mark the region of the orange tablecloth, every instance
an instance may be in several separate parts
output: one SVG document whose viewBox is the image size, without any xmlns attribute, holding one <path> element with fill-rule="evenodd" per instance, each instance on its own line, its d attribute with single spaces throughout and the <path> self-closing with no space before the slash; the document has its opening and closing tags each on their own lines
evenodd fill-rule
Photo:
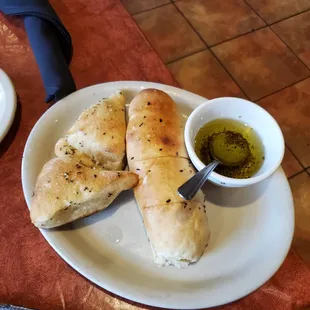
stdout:
<svg viewBox="0 0 310 310">
<path fill-rule="evenodd" d="M 15 85 L 18 96 L 18 107 L 14 123 L 9 133 L 0 146 L 0 303 L 10 303 L 43 310 L 74 309 L 82 310 L 109 309 L 149 309 L 151 308 L 127 301 L 97 287 L 78 274 L 57 255 L 31 223 L 22 192 L 20 172 L 22 153 L 28 134 L 35 123 L 47 108 L 44 102 L 44 90 L 37 66 L 25 34 L 22 19 L 10 18 L 0 15 L 0 67 L 9 74 Z M 132 19 L 117 0 L 52 0 L 52 4 L 72 36 L 74 48 L 74 55 L 71 68 L 78 88 L 102 82 L 120 80 L 142 80 L 159 82 L 172 85 L 177 85 L 169 72 L 145 39 Z M 216 309 L 297 309 L 310 304 L 310 271 L 297 255 L 291 251 L 277 274 L 261 288 L 244 299 Z"/>
</svg>

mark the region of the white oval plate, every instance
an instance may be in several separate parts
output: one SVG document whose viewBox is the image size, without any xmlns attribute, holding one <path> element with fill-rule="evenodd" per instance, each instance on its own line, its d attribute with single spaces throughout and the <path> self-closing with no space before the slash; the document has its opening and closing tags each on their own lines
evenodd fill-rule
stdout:
<svg viewBox="0 0 310 310">
<path fill-rule="evenodd" d="M 98 285 L 114 293 L 134 301 L 150 305 L 169 308 L 190 309 L 216 306 L 236 300 L 252 292 L 266 282 L 278 269 L 287 255 L 292 239 L 294 227 L 294 212 L 291 192 L 283 170 L 279 169 L 274 175 L 265 181 L 247 188 L 234 189 L 222 188 L 209 184 L 204 188 L 208 204 L 207 208 L 211 232 L 209 245 L 198 263 L 181 270 L 173 267 L 158 268 L 153 263 L 151 251 L 132 191 L 122 193 L 112 205 L 104 211 L 61 228 L 53 230 L 40 230 L 45 238 L 63 259 L 80 273 Z M 148 82 L 112 82 L 93 86 L 77 91 L 57 103 L 42 116 L 33 129 L 25 147 L 22 165 L 22 180 L 24 193 L 28 206 L 30 201 L 36 178 L 44 163 L 54 156 L 53 149 L 57 140 L 64 135 L 83 110 L 103 97 L 107 97 L 119 89 L 123 90 L 128 102 L 143 88 L 158 88 L 168 93 L 176 102 L 185 118 L 196 107 L 207 99 L 174 87 Z"/>
<path fill-rule="evenodd" d="M 16 95 L 15 90 L 13 84 L 10 79 L 4 71 L 0 68 L 0 143 L 7 133 L 13 121 L 15 115 L 16 107 Z"/>
</svg>

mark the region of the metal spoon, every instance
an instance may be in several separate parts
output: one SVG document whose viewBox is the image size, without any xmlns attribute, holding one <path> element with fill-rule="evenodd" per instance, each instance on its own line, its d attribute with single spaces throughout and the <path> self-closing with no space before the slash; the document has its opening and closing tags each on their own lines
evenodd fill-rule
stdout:
<svg viewBox="0 0 310 310">
<path fill-rule="evenodd" d="M 214 160 L 209 164 L 197 173 L 191 178 L 178 188 L 178 192 L 181 197 L 186 200 L 191 200 L 196 194 L 206 181 L 211 173 L 218 165 L 233 166 L 237 166 L 243 163 L 248 157 L 250 152 L 247 141 L 243 137 L 241 134 L 228 131 L 227 132 L 223 132 L 213 135 L 209 142 L 209 146 L 210 152 Z M 225 147 L 225 151 L 223 151 L 223 144 Z"/>
</svg>

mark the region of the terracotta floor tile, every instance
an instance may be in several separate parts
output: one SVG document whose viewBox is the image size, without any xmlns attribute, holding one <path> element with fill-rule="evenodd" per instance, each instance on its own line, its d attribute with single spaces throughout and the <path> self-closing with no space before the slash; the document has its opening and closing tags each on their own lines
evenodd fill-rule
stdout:
<svg viewBox="0 0 310 310">
<path fill-rule="evenodd" d="M 258 103 L 272 114 L 280 125 L 284 135 L 286 143 L 305 168 L 310 166 L 310 78 L 293 86 L 287 88 L 279 92 L 269 96 L 259 101 Z"/>
<path fill-rule="evenodd" d="M 209 99 L 217 97 L 226 96 L 245 97 L 243 93 L 210 51 L 206 50 L 187 57 L 172 63 L 168 65 L 168 67 L 176 79 L 183 88 L 198 94 Z"/>
<path fill-rule="evenodd" d="M 291 179 L 290 178 L 290 183 L 294 199 L 295 207 L 295 232 L 293 242 L 293 246 L 298 253 L 309 266 L 310 266 L 310 208 L 310 176 L 305 172 L 299 174 Z"/>
<path fill-rule="evenodd" d="M 246 0 L 256 12 L 269 24 L 291 16 L 301 12 L 310 8 L 310 0 Z"/>
<path fill-rule="evenodd" d="M 287 177 L 288 178 L 299 172 L 303 170 L 303 168 L 297 160 L 290 150 L 286 147 L 285 150 L 285 154 L 282 162 L 282 166 L 284 170 Z"/>
<path fill-rule="evenodd" d="M 301 80 L 309 75 L 309 70 L 285 45 L 270 29 L 266 28 L 248 34 L 216 46 L 212 48 L 212 50 L 231 74 L 238 84 L 251 100 L 256 100 Z"/>
<path fill-rule="evenodd" d="M 125 0 L 121 0 L 122 3 L 131 15 L 147 10 L 152 9 L 165 4 L 169 4 L 170 2 L 170 0 Z"/>
<path fill-rule="evenodd" d="M 310 69 L 310 11 L 306 12 L 301 14 L 290 18 L 276 24 L 271 27 L 279 36 L 299 57 Z"/>
<path fill-rule="evenodd" d="M 175 2 L 175 3 L 208 45 L 214 45 L 237 36 L 261 27 L 265 25 L 265 22 L 242 0 L 230 0 L 226 1 L 210 0 L 207 1 L 203 0 L 183 0 Z"/>
<path fill-rule="evenodd" d="M 172 3 L 171 5 L 160 7 L 150 11 L 135 15 L 134 18 L 149 41 L 150 43 L 162 59 L 166 63 L 199 51 L 205 49 L 205 45 Z"/>
</svg>

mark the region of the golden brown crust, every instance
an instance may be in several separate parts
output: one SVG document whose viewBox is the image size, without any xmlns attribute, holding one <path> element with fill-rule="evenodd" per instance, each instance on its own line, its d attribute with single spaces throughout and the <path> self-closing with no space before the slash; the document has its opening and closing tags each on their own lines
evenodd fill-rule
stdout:
<svg viewBox="0 0 310 310">
<path fill-rule="evenodd" d="M 105 208 L 111 203 L 122 190 L 129 189 L 136 185 L 138 178 L 136 174 L 126 171 L 105 171 L 101 169 L 93 169 L 86 167 L 71 159 L 64 159 L 54 158 L 45 164 L 37 179 L 30 208 L 30 213 L 32 221 L 36 226 L 46 228 L 56 227 L 75 220 L 89 215 Z"/>
<path fill-rule="evenodd" d="M 177 113 L 176 105 L 172 99 L 166 94 L 158 90 L 147 89 L 139 93 L 131 102 L 129 108 L 129 121 L 126 134 L 127 148 L 127 155 L 128 163 L 133 156 L 135 160 L 141 160 L 150 158 L 154 158 L 166 156 L 173 156 L 188 157 L 184 144 L 183 131 L 183 127 L 179 113 Z"/>
<path fill-rule="evenodd" d="M 194 174 L 194 169 L 190 163 L 184 145 L 183 130 L 179 114 L 173 101 L 167 94 L 159 90 L 147 89 L 139 93 L 132 101 L 129 108 L 129 121 L 126 134 L 127 144 L 127 157 L 130 170 L 139 175 L 139 182 L 134 191 L 141 213 L 144 219 L 145 226 L 153 251 L 155 263 L 161 265 L 167 265 L 171 264 L 180 267 L 186 266 L 190 263 L 197 261 L 202 254 L 208 241 L 209 231 L 206 213 L 204 209 L 204 195 L 200 190 L 192 201 L 186 202 L 177 194 L 177 189 Z"/>
<path fill-rule="evenodd" d="M 68 157 L 74 158 L 89 167 L 96 166 L 108 170 L 122 170 L 124 166 L 126 125 L 125 120 L 125 97 L 120 93 L 114 95 L 107 99 L 103 99 L 101 102 L 93 105 L 84 111 L 68 132 L 65 138 L 60 139 L 55 146 L 55 152 L 57 156 L 61 158 Z"/>
<path fill-rule="evenodd" d="M 176 157 L 159 157 L 159 158 L 142 161 L 137 161 L 131 166 L 131 170 L 139 175 L 140 179 L 139 184 L 134 189 L 135 196 L 138 201 L 141 208 L 152 206 L 176 203 L 185 201 L 178 195 L 177 189 L 191 177 L 194 175 L 194 169 L 188 159 Z M 192 200 L 203 204 L 204 200 L 204 195 L 200 190 L 197 195 Z"/>
</svg>

